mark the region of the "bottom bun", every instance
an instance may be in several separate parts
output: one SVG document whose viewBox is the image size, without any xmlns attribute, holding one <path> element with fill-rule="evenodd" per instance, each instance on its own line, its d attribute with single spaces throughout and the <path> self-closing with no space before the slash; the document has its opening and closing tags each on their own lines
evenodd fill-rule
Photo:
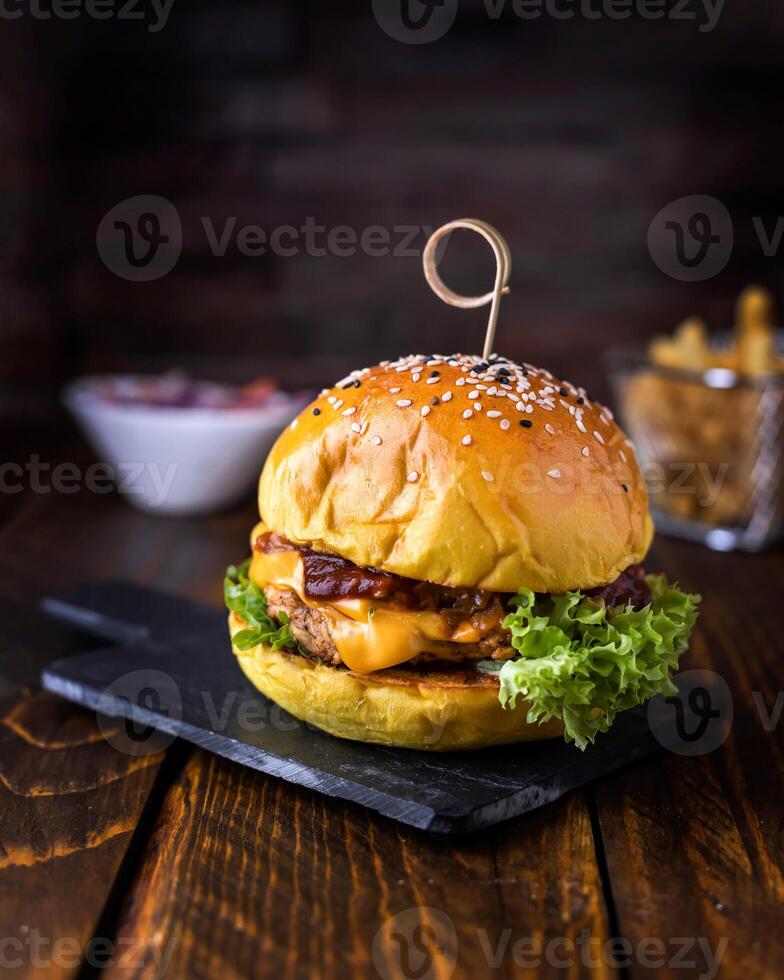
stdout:
<svg viewBox="0 0 784 980">
<path fill-rule="evenodd" d="M 563 723 L 556 718 L 538 725 L 527 722 L 528 703 L 519 698 L 515 709 L 504 709 L 498 700 L 499 684 L 496 678 L 469 667 L 428 665 L 424 668 L 389 668 L 375 674 L 359 675 L 343 667 L 334 667 L 285 651 L 274 651 L 263 643 L 247 651 L 233 650 L 245 675 L 258 690 L 297 718 L 340 738 L 427 751 L 458 751 L 563 736 Z M 242 623 L 231 613 L 229 623 L 231 634 L 242 628 Z"/>
</svg>

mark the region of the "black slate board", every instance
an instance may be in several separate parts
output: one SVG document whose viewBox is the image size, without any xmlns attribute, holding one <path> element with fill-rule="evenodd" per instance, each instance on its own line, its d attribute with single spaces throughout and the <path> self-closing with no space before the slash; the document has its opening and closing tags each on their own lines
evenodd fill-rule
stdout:
<svg viewBox="0 0 784 980">
<path fill-rule="evenodd" d="M 116 638 L 115 645 L 51 663 L 41 674 L 44 688 L 111 718 L 126 718 L 127 750 L 144 752 L 149 729 L 177 736 L 244 765 L 329 795 L 356 802 L 401 822 L 442 835 L 462 834 L 479 830 L 546 804 L 568 791 L 662 749 L 650 731 L 644 710 L 638 709 L 620 716 L 611 730 L 583 753 L 560 740 L 460 753 L 430 753 L 373 746 L 333 738 L 293 718 L 257 692 L 245 678 L 231 655 L 223 613 L 178 597 L 118 582 L 84 587 L 65 599 L 44 600 L 45 612 L 76 625 L 103 639 Z"/>
</svg>

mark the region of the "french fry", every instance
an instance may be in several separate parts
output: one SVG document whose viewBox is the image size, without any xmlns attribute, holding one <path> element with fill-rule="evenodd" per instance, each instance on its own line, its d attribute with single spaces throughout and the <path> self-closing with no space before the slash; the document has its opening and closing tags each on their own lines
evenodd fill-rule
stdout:
<svg viewBox="0 0 784 980">
<path fill-rule="evenodd" d="M 698 371 L 704 370 L 709 366 L 710 356 L 710 349 L 707 338 L 705 323 L 701 318 L 692 317 L 685 320 L 676 328 L 674 340 L 679 349 L 682 359 L 682 366 L 688 369 Z"/>
<path fill-rule="evenodd" d="M 772 330 L 756 327 L 749 328 L 741 336 L 737 344 L 738 358 L 738 369 L 741 374 L 753 377 L 774 372 L 776 364 L 774 337 Z"/>
<path fill-rule="evenodd" d="M 740 293 L 736 305 L 736 334 L 739 339 L 751 333 L 758 332 L 772 333 L 775 327 L 775 313 L 773 297 L 769 291 L 759 286 L 753 285 L 747 287 Z"/>
<path fill-rule="evenodd" d="M 649 356 L 653 362 L 662 366 L 683 369 L 701 371 L 708 366 L 710 349 L 708 345 L 704 321 L 695 317 L 683 321 L 676 330 L 673 338 L 665 337 L 656 338 L 650 343 Z"/>
</svg>

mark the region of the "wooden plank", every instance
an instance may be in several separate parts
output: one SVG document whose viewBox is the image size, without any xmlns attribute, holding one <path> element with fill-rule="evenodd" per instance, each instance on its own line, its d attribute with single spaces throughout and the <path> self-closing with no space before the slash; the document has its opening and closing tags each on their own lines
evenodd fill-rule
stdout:
<svg viewBox="0 0 784 980">
<path fill-rule="evenodd" d="M 145 937 L 177 940 L 171 948 L 158 948 L 158 956 L 169 956 L 171 976 L 244 978 L 256 971 L 269 976 L 334 978 L 400 975 L 400 945 L 388 935 L 397 931 L 413 943 L 417 924 L 432 928 L 445 953 L 432 955 L 433 976 L 448 977 L 451 952 L 457 951 L 457 976 L 513 976 L 539 958 L 541 976 L 611 976 L 607 967 L 591 972 L 580 961 L 578 938 L 585 930 L 603 945 L 609 932 L 586 807 L 578 793 L 526 818 L 464 842 L 447 844 L 380 818 L 361 808 L 320 797 L 196 751 L 168 795 L 120 916 L 118 940 Z M 152 955 L 143 965 L 116 964 L 108 976 L 152 977 L 158 964 Z M 572 967 L 559 965 L 571 950 Z"/>
<path fill-rule="evenodd" d="M 0 717 L 0 921 L 7 967 L 15 966 L 14 976 L 72 976 L 77 972 L 92 937 L 154 782 L 162 758 L 160 754 L 137 758 L 123 755 L 104 739 L 92 716 L 46 694 L 36 694 L 9 706 Z"/>
<path fill-rule="evenodd" d="M 781 688 L 781 638 L 784 633 L 781 599 L 784 577 L 780 555 L 726 557 L 672 542 L 659 541 L 655 552 L 659 564 L 690 589 L 703 592 L 702 617 L 686 668 L 704 667 L 720 674 L 730 686 L 734 704 L 734 722 L 727 742 L 714 752 L 698 757 L 669 756 L 603 781 L 595 795 L 620 930 L 636 947 L 647 939 L 664 942 L 666 963 L 658 975 L 681 977 L 709 973 L 720 952 L 720 975 L 773 978 L 784 975 L 784 948 L 780 940 L 781 907 L 784 900 L 784 830 L 781 785 L 784 749 L 780 724 L 768 732 L 754 700 L 754 691 L 770 713 Z M 644 963 L 637 956 L 630 965 L 631 976 L 649 975 L 648 962 L 661 959 L 653 945 Z M 684 937 L 678 955 L 676 938 Z M 691 973 L 683 964 L 693 962 Z"/>
<path fill-rule="evenodd" d="M 131 511 L 118 496 L 102 497 L 82 492 L 75 495 L 29 495 L 16 509 L 0 533 L 0 588 L 26 604 L 4 608 L 0 620 L 0 935 L 6 939 L 5 953 L 11 962 L 19 961 L 15 976 L 73 976 L 114 894 L 120 872 L 160 770 L 162 754 L 136 757 L 124 753 L 105 740 L 93 716 L 37 690 L 37 677 L 44 663 L 79 649 L 79 638 L 40 620 L 30 607 L 43 593 L 63 591 L 81 581 L 110 576 L 131 576 L 203 597 L 218 598 L 224 558 L 221 551 L 243 546 L 250 518 L 242 520 L 243 531 L 235 545 L 220 518 L 212 527 L 205 521 L 198 536 L 190 522 L 163 521 Z"/>
<path fill-rule="evenodd" d="M 3 963 L 18 976 L 71 976 L 76 972 L 94 932 L 153 785 L 162 755 L 132 757 L 117 750 L 98 728 L 94 717 L 36 689 L 36 677 L 43 664 L 56 657 L 78 652 L 84 645 L 81 637 L 43 621 L 29 608 L 3 602 L 0 612 L 0 935 L 4 936 Z"/>
</svg>

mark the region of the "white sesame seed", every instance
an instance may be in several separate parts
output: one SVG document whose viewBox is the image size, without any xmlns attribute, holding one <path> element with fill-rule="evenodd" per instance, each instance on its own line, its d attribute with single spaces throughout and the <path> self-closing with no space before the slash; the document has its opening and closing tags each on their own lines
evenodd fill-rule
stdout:
<svg viewBox="0 0 784 980">
<path fill-rule="evenodd" d="M 430 414 L 431 410 L 429 406 L 426 405 L 422 407 L 421 412 L 421 416 L 425 417 Z"/>
<path fill-rule="evenodd" d="M 479 397 L 479 393 L 476 389 L 468 393 L 468 398 L 471 399 L 475 399 Z"/>
<path fill-rule="evenodd" d="M 510 424 L 512 424 L 508 421 L 510 420 L 504 419 L 500 422 L 500 428 L 503 430 L 507 430 L 510 428 Z"/>
<path fill-rule="evenodd" d="M 590 451 L 588 446 L 584 446 L 582 450 L 582 455 L 586 457 L 590 456 Z"/>
<path fill-rule="evenodd" d="M 561 474 L 558 469 L 552 469 L 548 471 L 547 475 L 552 478 L 556 479 L 560 478 Z"/>
<path fill-rule="evenodd" d="M 600 444 L 604 445 L 604 440 L 600 433 L 598 431 L 594 431 L 593 434 L 594 436 Z"/>
<path fill-rule="evenodd" d="M 412 405 L 412 399 L 402 399 L 396 401 L 396 406 L 401 408 L 408 407 Z"/>
<path fill-rule="evenodd" d="M 342 414 L 347 417 L 353 415 L 356 411 L 356 406 L 352 406 L 344 410 Z"/>
<path fill-rule="evenodd" d="M 487 395 L 492 396 L 496 395 L 497 391 L 498 390 L 496 386 L 492 386 L 487 389 Z"/>
<path fill-rule="evenodd" d="M 520 401 L 518 401 L 515 406 L 518 411 L 522 412 L 526 411 L 527 406 L 524 402 Z"/>
<path fill-rule="evenodd" d="M 463 378 L 457 378 L 455 382 L 456 386 L 460 387 L 465 385 L 467 379 Z"/>
<path fill-rule="evenodd" d="M 528 414 L 532 414 L 533 410 L 533 405 L 529 404 L 525 406 L 525 412 Z"/>
<path fill-rule="evenodd" d="M 330 405 L 334 405 L 335 401 L 337 400 L 335 396 L 334 395 L 330 395 L 327 399 L 327 401 Z"/>
<path fill-rule="evenodd" d="M 488 471 L 482 471 L 482 475 L 486 482 L 494 482 L 494 477 L 492 473 Z"/>
<path fill-rule="evenodd" d="M 411 483 L 418 481 L 419 475 L 416 471 L 412 471 L 408 473 L 407 481 Z"/>
<path fill-rule="evenodd" d="M 549 433 L 553 435 L 555 435 L 555 431 L 551 424 L 547 423 L 546 425 L 545 423 L 545 430 Z"/>
<path fill-rule="evenodd" d="M 619 454 L 620 458 L 623 462 L 627 462 L 627 458 L 623 450 L 619 450 Z"/>
<path fill-rule="evenodd" d="M 447 402 L 451 400 L 452 399 L 452 395 L 451 391 L 448 391 L 442 395 L 441 398 L 442 402 Z"/>
<path fill-rule="evenodd" d="M 470 435 L 466 435 L 461 440 L 463 445 L 466 446 L 470 445 L 472 441 L 472 437 Z"/>
<path fill-rule="evenodd" d="M 339 410 L 343 405 L 343 400 L 339 399 L 338 399 L 333 403 L 333 407 L 335 410 Z"/>
<path fill-rule="evenodd" d="M 390 394 L 396 394 L 400 392 L 402 388 L 398 387 L 394 387 L 390 388 Z"/>
<path fill-rule="evenodd" d="M 426 380 L 426 384 L 431 385 L 437 383 L 441 380 L 439 376 L 435 376 L 431 377 Z"/>
<path fill-rule="evenodd" d="M 355 422 L 351 424 L 351 429 L 358 434 L 361 433 L 361 427 L 358 423 Z"/>
<path fill-rule="evenodd" d="M 374 436 L 371 436 L 371 441 L 374 445 L 378 446 L 382 444 L 382 440 L 380 436 L 376 435 L 372 435 Z"/>
<path fill-rule="evenodd" d="M 462 414 L 463 419 L 468 419 L 473 417 L 473 413 L 471 409 L 466 409 Z"/>
<path fill-rule="evenodd" d="M 472 407 L 475 412 L 479 412 L 482 411 L 483 406 L 482 405 L 479 401 L 477 401 L 473 403 Z"/>
<path fill-rule="evenodd" d="M 493 419 L 501 417 L 502 412 L 495 410 L 491 411 L 487 411 L 487 417 L 489 418 L 493 418 Z"/>
<path fill-rule="evenodd" d="M 587 433 L 587 429 L 582 421 L 579 417 L 575 417 L 575 422 L 578 429 L 583 433 Z"/>
<path fill-rule="evenodd" d="M 420 379 L 421 375 L 420 373 L 413 373 L 412 376 L 412 380 L 417 383 Z"/>
<path fill-rule="evenodd" d="M 368 422 L 366 421 L 364 422 L 363 422 L 360 428 L 360 434 L 364 435 L 367 430 L 368 426 Z"/>
</svg>

